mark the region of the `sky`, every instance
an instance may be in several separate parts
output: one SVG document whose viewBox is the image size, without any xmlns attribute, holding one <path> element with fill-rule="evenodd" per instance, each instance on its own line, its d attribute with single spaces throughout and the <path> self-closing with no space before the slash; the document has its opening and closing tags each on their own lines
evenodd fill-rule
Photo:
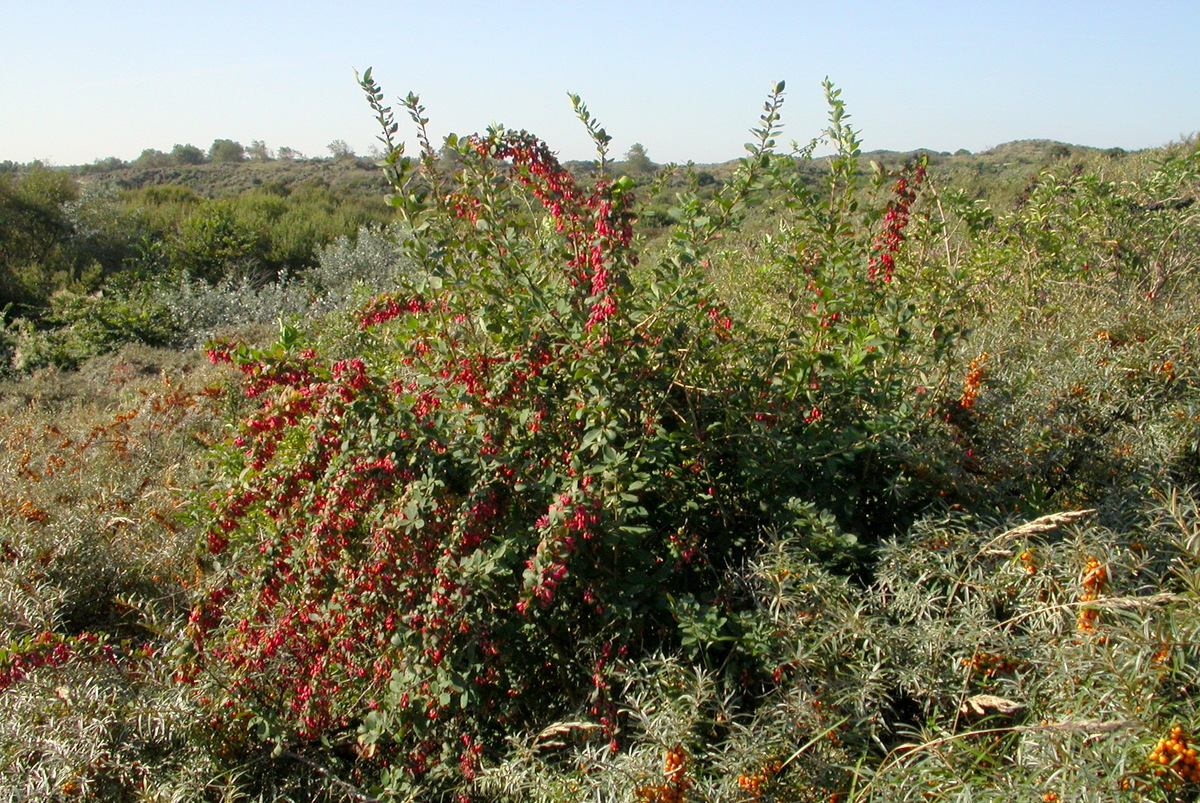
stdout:
<svg viewBox="0 0 1200 803">
<path fill-rule="evenodd" d="M 568 93 L 578 93 L 613 138 L 612 154 L 619 158 L 636 141 L 655 162 L 720 162 L 739 157 L 773 82 L 787 80 L 783 141 L 809 142 L 825 124 L 824 77 L 837 84 L 866 149 L 980 151 L 1012 140 L 1042 138 L 1095 147 L 1133 150 L 1163 145 L 1200 130 L 1200 3 L 1195 0 L 1027 0 L 980 1 L 832 0 L 641 1 L 362 0 L 358 2 L 122 0 L 0 0 L 0 160 L 76 166 L 112 156 L 132 161 L 147 147 L 169 152 L 176 143 L 209 147 L 218 137 L 325 157 L 335 139 L 366 155 L 379 132 L 354 75 L 370 66 L 392 105 L 410 91 L 420 94 L 435 137 L 481 131 L 494 122 L 532 131 L 565 159 L 594 158 L 592 143 L 571 110 Z M 402 118 L 400 136 L 411 144 L 414 130 Z"/>
</svg>

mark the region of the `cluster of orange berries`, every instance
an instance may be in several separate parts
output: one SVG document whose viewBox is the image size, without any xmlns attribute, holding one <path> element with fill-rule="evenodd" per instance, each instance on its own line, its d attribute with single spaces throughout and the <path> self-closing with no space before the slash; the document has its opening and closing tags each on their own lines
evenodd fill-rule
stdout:
<svg viewBox="0 0 1200 803">
<path fill-rule="evenodd" d="M 983 363 L 987 360 L 990 355 L 987 351 L 983 352 L 970 363 L 969 370 L 964 382 L 963 391 L 959 402 L 962 409 L 969 410 L 973 408 L 979 393 L 984 375 Z"/>
<path fill-rule="evenodd" d="M 1177 725 L 1171 729 L 1169 737 L 1160 739 L 1147 757 L 1150 764 L 1154 766 L 1153 772 L 1157 776 L 1166 778 L 1170 775 L 1189 783 L 1200 783 L 1200 760 L 1198 760 L 1196 748 L 1189 746 L 1188 738 L 1181 727 Z"/>
<path fill-rule="evenodd" d="M 739 775 L 738 784 L 741 789 L 749 794 L 749 800 L 757 800 L 761 794 L 762 787 L 778 774 L 784 765 L 781 761 L 776 760 L 770 762 L 757 771 L 749 775 Z"/>
<path fill-rule="evenodd" d="M 668 750 L 665 756 L 663 774 L 666 782 L 639 787 L 635 791 L 635 799 L 640 803 L 684 803 L 688 791 L 692 785 L 692 781 L 686 775 L 687 754 L 679 745 Z"/>
<path fill-rule="evenodd" d="M 1157 363 L 1151 366 L 1152 372 L 1160 375 L 1168 382 L 1176 379 L 1176 373 L 1174 364 L 1172 360 L 1168 359 L 1161 363 Z"/>
<path fill-rule="evenodd" d="M 1033 551 L 1027 549 L 1018 554 L 1018 558 L 1022 564 L 1027 574 L 1031 575 L 1036 573 L 1038 569 Z"/>
<path fill-rule="evenodd" d="M 39 523 L 45 521 L 49 518 L 48 512 L 39 508 L 29 501 L 23 501 L 19 503 L 15 500 L 0 496 L 0 509 L 11 515 L 18 516 L 32 523 Z"/>
<path fill-rule="evenodd" d="M 960 664 L 971 669 L 975 673 L 982 674 L 988 677 L 992 677 L 999 674 L 1010 674 L 1020 667 L 1020 662 L 995 654 L 984 652 L 979 652 L 968 658 L 961 659 Z"/>
<path fill-rule="evenodd" d="M 1081 582 L 1083 587 L 1080 597 L 1081 602 L 1089 602 L 1097 599 L 1108 579 L 1108 570 L 1096 557 L 1089 557 L 1084 569 Z M 1077 629 L 1086 632 L 1093 632 L 1100 611 L 1095 608 L 1083 606 L 1078 614 Z"/>
</svg>

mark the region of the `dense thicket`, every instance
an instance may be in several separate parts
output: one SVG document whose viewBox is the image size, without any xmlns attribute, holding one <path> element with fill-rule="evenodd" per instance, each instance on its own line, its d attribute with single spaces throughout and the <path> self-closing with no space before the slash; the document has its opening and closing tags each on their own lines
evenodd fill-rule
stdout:
<svg viewBox="0 0 1200 803">
<path fill-rule="evenodd" d="M 129 800 L 189 799 L 764 800 L 1188 800 L 1200 781 L 1192 740 L 1200 666 L 1200 515 L 1191 490 L 1200 478 L 1200 318 L 1195 308 L 1200 152 L 1193 141 L 1138 155 L 1058 153 L 1002 207 L 981 200 L 983 171 L 967 177 L 865 156 L 836 89 L 828 85 L 830 159 L 776 152 L 784 86 L 770 94 L 745 161 L 723 175 L 663 171 L 632 150 L 638 171 L 608 172 L 607 135 L 577 98 L 576 111 L 598 146 L 598 165 L 567 171 L 535 136 L 502 128 L 433 145 L 418 98 L 402 101 L 419 132 L 412 157 L 396 141 L 398 126 L 368 72 L 362 84 L 381 125 L 394 226 L 360 230 L 354 204 L 321 187 L 208 199 L 181 187 L 150 187 L 107 196 L 104 219 L 152 233 L 131 255 L 81 262 L 75 210 L 101 208 L 61 175 L 36 171 L 5 179 L 5 202 L 27 216 L 5 231 L 4 258 L 53 266 L 67 291 L 22 301 L 40 322 L 9 330 L 18 368 L 79 364 L 78 372 L 30 372 L 3 395 L 0 521 L 0 780 L 13 795 Z M 225 328 L 207 355 L 150 348 L 154 343 L 191 343 Z"/>
<path fill-rule="evenodd" d="M 252 293 L 266 286 L 282 287 L 317 268 L 321 252 L 339 238 L 355 238 L 364 227 L 382 228 L 387 220 L 377 196 L 332 187 L 318 177 L 290 185 L 279 184 L 209 199 L 180 184 L 156 184 L 124 191 L 115 184 L 95 181 L 77 182 L 69 173 L 35 166 L 30 170 L 0 174 L 0 307 L 5 308 L 4 368 L 21 371 L 46 365 L 73 367 L 82 360 L 130 341 L 154 345 L 179 345 L 195 339 L 192 322 L 175 314 L 179 294 L 192 295 L 197 284 L 239 286 Z"/>
</svg>

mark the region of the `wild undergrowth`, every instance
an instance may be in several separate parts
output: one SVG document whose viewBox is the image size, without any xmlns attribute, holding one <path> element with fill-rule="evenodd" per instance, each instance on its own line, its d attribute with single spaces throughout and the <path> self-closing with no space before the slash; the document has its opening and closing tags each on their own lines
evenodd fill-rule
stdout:
<svg viewBox="0 0 1200 803">
<path fill-rule="evenodd" d="M 273 283 L 180 281 L 61 303 L 73 322 L 61 341 L 23 339 L 24 348 L 72 348 L 79 372 L 42 369 L 3 389 L 0 464 L 0 782 L 8 798 L 147 800 L 505 800 L 580 801 L 1191 800 L 1200 781 L 1195 749 L 1200 538 L 1195 495 L 1200 444 L 1195 282 L 1199 153 L 1186 142 L 1114 174 L 1043 172 L 1014 211 L 997 212 L 932 179 L 920 161 L 891 172 L 865 162 L 840 93 L 827 82 L 829 172 L 814 184 L 810 146 L 780 153 L 784 85 L 771 91 L 737 174 L 714 191 L 678 193 L 649 243 L 641 219 L 661 188 L 606 174 L 609 136 L 578 97 L 571 101 L 599 156 L 588 180 L 577 179 L 536 136 L 498 126 L 434 146 L 417 96 L 400 101 L 418 133 L 416 154 L 406 154 L 393 113 L 368 71 L 361 82 L 380 127 L 397 226 L 335 243 L 304 276 Z M 137 345 L 95 356 L 146 310 L 169 311 L 164 343 L 216 335 L 206 361 Z"/>
</svg>

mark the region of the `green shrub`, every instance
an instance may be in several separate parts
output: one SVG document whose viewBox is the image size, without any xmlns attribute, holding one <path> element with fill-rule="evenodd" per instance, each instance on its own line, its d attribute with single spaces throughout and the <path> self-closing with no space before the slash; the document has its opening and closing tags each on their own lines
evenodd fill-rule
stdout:
<svg viewBox="0 0 1200 803">
<path fill-rule="evenodd" d="M 898 336 L 886 321 L 892 279 L 911 196 L 900 181 L 882 234 L 840 245 L 834 266 L 841 295 L 798 336 L 783 341 L 737 324 L 696 271 L 713 234 L 734 222 L 744 198 L 769 172 L 783 85 L 772 96 L 741 176 L 708 210 L 684 199 L 674 242 L 661 263 L 634 270 L 632 181 L 600 178 L 592 189 L 579 188 L 535 137 L 502 129 L 446 142 L 456 153 L 453 174 L 439 172 L 436 151 L 424 140 L 420 169 L 389 140 L 395 125 L 368 76 L 363 83 L 383 123 L 399 208 L 413 234 L 402 246 L 414 269 L 357 313 L 360 330 L 349 343 L 323 345 L 286 326 L 274 348 L 219 345 L 210 353 L 243 371 L 246 394 L 262 402 L 227 450 L 211 493 L 210 569 L 189 624 L 191 644 L 180 671 L 207 696 L 230 700 L 231 727 L 243 716 L 280 749 L 334 763 L 355 755 L 386 791 L 469 785 L 484 758 L 500 748 L 507 734 L 557 718 L 583 715 L 615 748 L 621 725 L 615 668 L 708 637 L 701 623 L 728 604 L 712 596 L 725 572 L 747 558 L 762 528 L 808 514 L 788 500 L 814 498 L 855 508 L 832 465 L 852 465 L 877 448 L 873 433 L 900 386 L 877 363 Z M 838 183 L 839 198 L 823 212 L 834 241 L 856 190 Z M 578 104 L 603 156 L 607 139 Z M 422 109 L 412 96 L 405 102 L 423 132 Z M 354 356 L 327 359 L 317 351 L 332 347 Z M 835 559 L 847 540 L 825 541 Z M 857 147 L 837 140 L 852 161 Z"/>
<path fill-rule="evenodd" d="M 50 307 L 43 322 L 44 328 L 36 327 L 25 320 L 19 328 L 12 367 L 20 371 L 29 371 L 48 366 L 75 368 L 91 357 L 112 351 L 127 343 L 140 343 L 153 346 L 165 345 L 172 341 L 174 332 L 169 311 L 157 302 L 148 288 L 142 287 L 124 291 L 83 295 L 69 291 L 60 291 L 50 298 Z"/>
</svg>

